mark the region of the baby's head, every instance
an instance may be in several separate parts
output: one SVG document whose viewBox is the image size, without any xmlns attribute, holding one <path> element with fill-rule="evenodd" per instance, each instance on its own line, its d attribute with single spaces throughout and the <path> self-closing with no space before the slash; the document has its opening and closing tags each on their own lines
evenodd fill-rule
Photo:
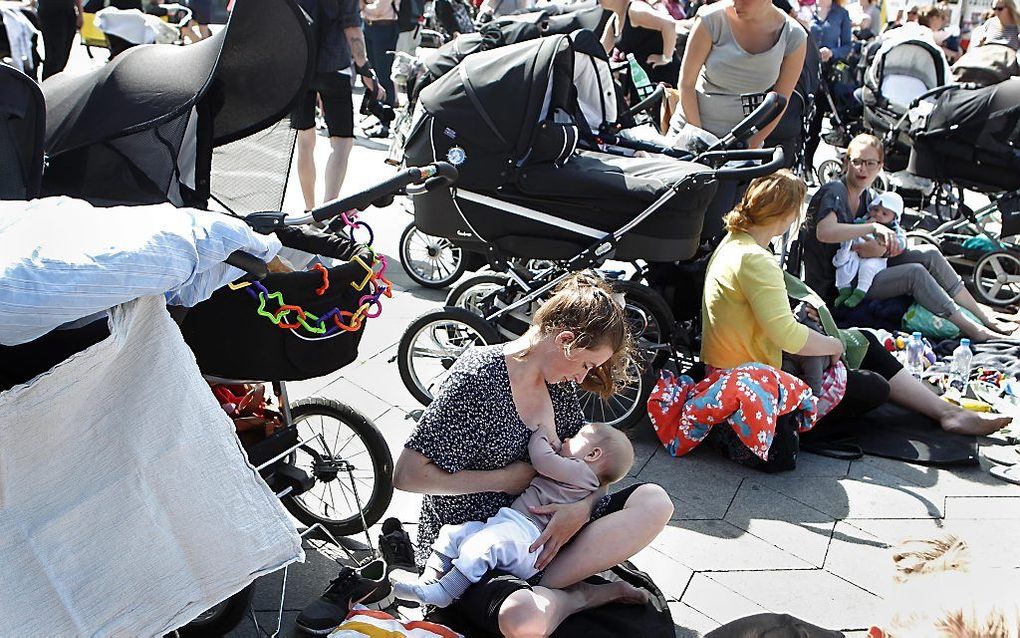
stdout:
<svg viewBox="0 0 1020 638">
<path fill-rule="evenodd" d="M 614 483 L 623 478 L 634 464 L 634 453 L 632 444 L 624 433 L 608 425 L 600 423 L 593 423 L 583 426 L 576 435 L 563 441 L 560 451 L 562 456 L 583 460 L 588 463 L 603 485 Z"/>
<path fill-rule="evenodd" d="M 901 216 L 904 210 L 904 203 L 902 198 L 899 194 L 892 192 L 884 192 L 877 196 L 869 205 L 869 219 L 874 222 L 889 226 L 899 222 Z"/>
</svg>

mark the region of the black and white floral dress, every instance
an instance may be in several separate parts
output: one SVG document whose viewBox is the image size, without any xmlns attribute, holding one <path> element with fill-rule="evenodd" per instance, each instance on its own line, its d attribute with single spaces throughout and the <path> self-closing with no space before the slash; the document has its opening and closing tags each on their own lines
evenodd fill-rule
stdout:
<svg viewBox="0 0 1020 638">
<path fill-rule="evenodd" d="M 502 344 L 468 349 L 455 363 L 434 400 L 424 412 L 405 446 L 422 454 L 446 472 L 454 473 L 466 470 L 497 470 L 517 461 L 528 460 L 527 447 L 531 433 L 522 421 L 514 403 Z M 418 529 L 417 557 L 420 563 L 425 561 L 442 525 L 485 520 L 513 502 L 517 495 L 498 492 L 478 492 L 464 495 L 424 497 Z M 561 440 L 575 435 L 584 423 L 575 383 L 547 385 L 552 402 L 556 430 Z"/>
</svg>

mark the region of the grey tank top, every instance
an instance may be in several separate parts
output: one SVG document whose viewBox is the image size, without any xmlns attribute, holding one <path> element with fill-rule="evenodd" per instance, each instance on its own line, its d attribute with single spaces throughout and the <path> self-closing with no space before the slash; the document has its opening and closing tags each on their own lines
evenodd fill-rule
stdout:
<svg viewBox="0 0 1020 638">
<path fill-rule="evenodd" d="M 744 116 L 740 95 L 750 93 L 763 93 L 773 88 L 779 77 L 781 65 L 785 56 L 796 50 L 807 38 L 806 32 L 792 17 L 786 16 L 786 23 L 772 48 L 762 53 L 752 54 L 745 51 L 734 38 L 725 11 L 730 2 L 717 2 L 699 16 L 711 35 L 712 48 L 699 75 L 696 86 L 702 128 L 720 137 L 729 132 Z"/>
</svg>

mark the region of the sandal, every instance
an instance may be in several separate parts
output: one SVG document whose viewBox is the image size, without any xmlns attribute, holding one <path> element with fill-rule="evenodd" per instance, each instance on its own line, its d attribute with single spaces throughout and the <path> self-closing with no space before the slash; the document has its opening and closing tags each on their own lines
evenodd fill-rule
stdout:
<svg viewBox="0 0 1020 638">
<path fill-rule="evenodd" d="M 1018 485 L 1020 485 L 1020 465 L 1002 466 L 1004 465 L 996 465 L 989 470 L 992 475 L 1002 480 Z"/>
</svg>

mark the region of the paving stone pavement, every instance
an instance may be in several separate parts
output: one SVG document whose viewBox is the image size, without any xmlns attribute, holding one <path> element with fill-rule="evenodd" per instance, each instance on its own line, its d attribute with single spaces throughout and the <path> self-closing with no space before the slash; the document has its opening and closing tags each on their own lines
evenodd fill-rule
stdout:
<svg viewBox="0 0 1020 638">
<path fill-rule="evenodd" d="M 1020 577 L 1020 488 L 994 479 L 987 472 L 988 460 L 979 468 L 941 470 L 870 457 L 852 462 L 802 454 L 795 472 L 769 476 L 734 465 L 708 451 L 697 451 L 685 459 L 672 459 L 657 442 L 646 420 L 631 433 L 637 454 L 633 470 L 621 485 L 652 481 L 666 488 L 676 510 L 667 528 L 633 561 L 651 574 L 669 599 L 677 636 L 699 636 L 728 621 L 765 611 L 789 613 L 819 625 L 860 636 L 881 613 L 882 600 L 894 590 L 890 547 L 904 539 L 953 531 L 970 541 L 975 562 L 1014 582 Z M 403 329 L 416 315 L 441 305 L 446 293 L 417 287 L 398 268 L 391 274 L 399 294 L 387 303 L 383 316 L 369 323 L 358 361 L 330 376 L 290 385 L 294 398 L 316 395 L 348 402 L 374 420 L 397 457 L 421 407 L 404 389 L 392 358 Z M 308 563 L 290 569 L 282 635 L 302 635 L 293 627 L 297 612 L 317 596 L 336 572 L 333 563 L 310 551 Z M 377 244 L 385 254 L 395 257 L 400 230 L 412 219 L 399 204 L 364 215 L 376 230 Z M 260 581 L 253 614 L 263 629 L 275 627 L 280 577 L 275 574 Z M 420 496 L 397 492 L 387 514 L 411 525 L 417 520 Z M 351 167 L 370 166 L 380 152 L 374 143 L 358 140 Z M 351 172 L 351 188 L 383 178 L 390 168 Z M 257 636 L 250 617 L 231 636 Z"/>
<path fill-rule="evenodd" d="M 802 454 L 795 472 L 768 476 L 735 465 L 702 450 L 682 459 L 670 458 L 654 438 L 647 420 L 632 431 L 638 460 L 623 484 L 648 481 L 662 485 L 672 497 L 676 511 L 664 532 L 632 560 L 650 573 L 669 599 L 677 636 L 699 636 L 730 620 L 763 611 L 786 612 L 825 627 L 860 636 L 879 615 L 881 603 L 894 589 L 889 548 L 901 540 L 951 531 L 970 541 L 973 569 L 984 569 L 1014 586 L 1020 576 L 1020 489 L 989 476 L 987 459 L 977 468 L 938 470 L 870 457 L 852 463 Z M 356 362 L 326 377 L 290 384 L 293 399 L 316 395 L 347 402 L 373 419 L 397 457 L 421 407 L 404 389 L 392 358 L 404 327 L 417 315 L 442 304 L 446 292 L 416 287 L 400 269 L 397 249 L 400 232 L 412 219 L 399 200 L 387 209 L 367 211 L 363 218 L 376 230 L 376 247 L 389 257 L 398 294 L 386 303 L 383 317 L 370 321 Z M 281 626 L 284 637 L 301 635 L 293 624 L 301 608 L 317 597 L 337 571 L 331 559 L 311 549 L 305 563 L 290 567 Z M 283 575 L 277 572 L 258 581 L 252 615 L 229 636 L 257 636 L 274 631 Z M 377 182 L 394 171 L 382 162 L 386 146 L 377 141 L 358 138 L 343 193 Z M 401 518 L 413 534 L 421 497 L 397 492 L 386 515 Z M 303 208 L 296 181 L 292 178 L 284 209 L 297 211 Z M 81 70 L 93 64 L 76 45 L 70 67 Z M 317 165 L 324 166 L 328 146 L 323 139 L 317 149 Z M 818 161 L 832 152 L 823 145 Z M 372 540 L 378 536 L 378 525 L 369 533 Z"/>
</svg>

